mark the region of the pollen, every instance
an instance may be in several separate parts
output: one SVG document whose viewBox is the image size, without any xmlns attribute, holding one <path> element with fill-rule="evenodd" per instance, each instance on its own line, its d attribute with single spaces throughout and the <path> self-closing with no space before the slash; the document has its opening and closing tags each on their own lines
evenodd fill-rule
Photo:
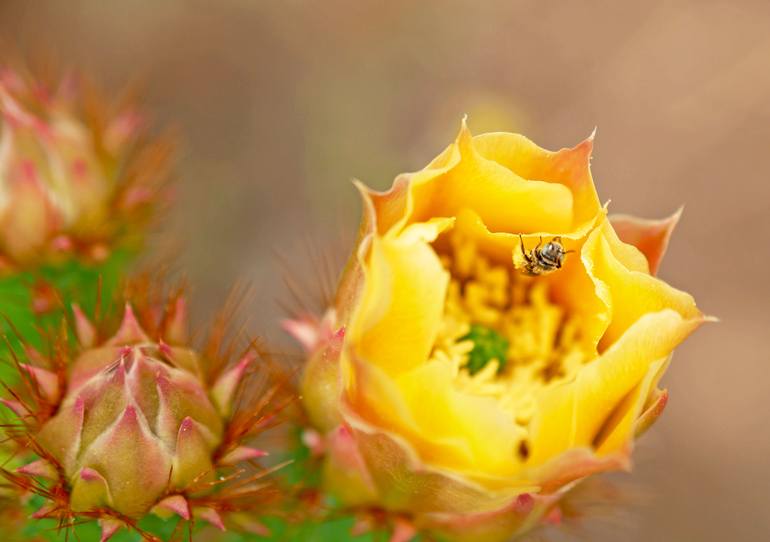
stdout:
<svg viewBox="0 0 770 542">
<path fill-rule="evenodd" d="M 446 299 L 443 318 L 432 353 L 432 359 L 453 365 L 457 391 L 496 399 L 504 412 L 510 415 L 512 422 L 521 427 L 523 437 L 517 453 L 525 461 L 530 452 L 526 436 L 535 411 L 535 396 L 549 386 L 557 386 L 573 378 L 581 366 L 592 358 L 590 347 L 581 340 L 581 321 L 553 301 L 549 294 L 549 281 L 558 280 L 558 274 L 547 278 L 526 276 L 514 268 L 513 262 L 497 262 L 480 251 L 473 241 L 455 231 L 450 234 L 448 249 L 441 254 L 441 260 L 451 277 Z"/>
</svg>

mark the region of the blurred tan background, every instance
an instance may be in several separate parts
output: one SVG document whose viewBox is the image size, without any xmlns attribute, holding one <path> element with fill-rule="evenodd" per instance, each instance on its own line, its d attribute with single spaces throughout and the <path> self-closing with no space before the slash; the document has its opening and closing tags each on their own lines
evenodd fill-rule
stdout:
<svg viewBox="0 0 770 542">
<path fill-rule="evenodd" d="M 325 1 L 188 0 L 56 1 L 1 0 L 0 36 L 21 52 L 52 51 L 64 62 L 83 68 L 116 89 L 140 75 L 147 83 L 147 103 L 160 121 L 176 123 L 185 142 L 179 170 L 178 200 L 160 238 L 177 240 L 180 267 L 186 270 L 197 296 L 195 306 L 199 316 L 220 305 L 235 279 L 251 280 L 256 290 L 249 306 L 254 326 L 280 345 L 289 345 L 274 322 L 283 293 L 280 253 L 294 276 L 312 284 L 316 273 L 308 246 L 339 245 L 357 222 L 360 207 L 349 179 L 356 177 L 384 189 L 398 172 L 419 169 L 454 137 L 461 115 L 468 112 L 472 131 L 518 130 L 549 149 L 573 145 L 599 126 L 592 169 L 602 198 L 612 199 L 611 210 L 661 218 L 686 203 L 685 213 L 661 273 L 665 279 L 694 293 L 703 309 L 723 320 L 701 330 L 679 350 L 665 381 L 672 393 L 667 413 L 640 445 L 631 492 L 639 503 L 613 518 L 613 529 L 592 528 L 589 540 L 670 541 L 770 540 L 770 362 L 768 305 L 770 285 L 770 2 L 720 1 L 570 3 L 547 6 L 541 1 Z"/>
</svg>

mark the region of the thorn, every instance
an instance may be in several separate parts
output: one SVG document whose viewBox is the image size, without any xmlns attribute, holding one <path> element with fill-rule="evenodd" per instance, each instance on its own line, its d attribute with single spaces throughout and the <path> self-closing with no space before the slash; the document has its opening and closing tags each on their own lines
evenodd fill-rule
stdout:
<svg viewBox="0 0 770 542">
<path fill-rule="evenodd" d="M 242 521 L 240 525 L 243 530 L 249 533 L 264 537 L 269 537 L 271 533 L 270 529 L 260 521 L 249 518 L 249 519 Z"/>
<path fill-rule="evenodd" d="M 37 511 L 33 513 L 31 517 L 35 519 L 41 519 L 46 517 L 54 511 L 56 510 L 56 506 L 53 504 L 45 504 L 40 507 Z"/>
<path fill-rule="evenodd" d="M 72 305 L 72 309 L 75 321 L 76 333 L 79 342 L 82 347 L 87 348 L 94 346 L 96 337 L 96 332 L 94 326 L 82 311 L 78 304 L 74 303 Z"/>
<path fill-rule="evenodd" d="M 173 495 L 163 499 L 153 507 L 152 512 L 163 519 L 169 517 L 169 513 L 177 515 L 186 520 L 189 520 L 191 516 L 188 502 L 183 495 Z"/>
<path fill-rule="evenodd" d="M 353 525 L 350 530 L 350 534 L 355 537 L 361 536 L 367 534 L 371 532 L 373 528 L 371 518 L 365 516 L 363 517 L 356 517 Z"/>
<path fill-rule="evenodd" d="M 299 318 L 297 319 L 284 319 L 281 323 L 281 327 L 295 339 L 300 343 L 306 352 L 312 352 L 316 347 L 319 341 L 320 335 L 318 323 L 308 318 Z"/>
<path fill-rule="evenodd" d="M 19 365 L 32 377 L 43 396 L 51 403 L 56 403 L 59 398 L 59 380 L 57 375 L 51 371 L 28 364 L 23 363 Z"/>
<path fill-rule="evenodd" d="M 57 471 L 51 463 L 44 459 L 40 459 L 16 469 L 16 472 L 30 476 L 41 477 L 52 480 L 56 480 L 58 477 Z"/>
<path fill-rule="evenodd" d="M 188 341 L 188 328 L 187 307 L 185 298 L 180 296 L 175 301 L 171 318 L 166 322 L 163 335 L 169 342 L 177 344 L 186 344 Z"/>
<path fill-rule="evenodd" d="M 117 332 L 107 343 L 107 345 L 121 345 L 138 343 L 143 342 L 149 342 L 149 339 L 139 323 L 130 304 L 126 302 L 123 320 Z"/>
<path fill-rule="evenodd" d="M 558 504 L 548 511 L 545 516 L 542 521 L 551 525 L 557 526 L 561 525 L 563 517 L 561 509 Z"/>
<path fill-rule="evenodd" d="M 20 403 L 21 402 L 5 399 L 0 399 L 0 403 L 7 407 L 17 415 L 17 417 L 22 418 L 30 414 L 29 410 Z"/>
<path fill-rule="evenodd" d="M 112 518 L 105 518 L 98 521 L 101 528 L 101 533 L 100 542 L 106 542 L 123 526 L 122 522 L 116 519 Z"/>
<path fill-rule="evenodd" d="M 95 470 L 88 467 L 81 468 L 80 475 L 81 479 L 87 482 L 92 482 L 100 480 L 103 480 L 103 477 Z"/>
<path fill-rule="evenodd" d="M 160 339 L 158 343 L 158 349 L 163 356 L 169 361 L 172 361 L 173 357 L 173 350 L 167 343 Z"/>
<path fill-rule="evenodd" d="M 33 363 L 38 366 L 42 366 L 47 364 L 47 362 L 43 355 L 36 349 L 30 345 L 26 344 L 23 346 L 25 356 Z"/>
<path fill-rule="evenodd" d="M 323 437 L 319 432 L 314 429 L 309 428 L 302 431 L 301 436 L 301 441 L 310 451 L 314 457 L 319 457 L 324 454 L 326 445 Z"/>
<path fill-rule="evenodd" d="M 270 455 L 266 451 L 254 448 L 243 446 L 238 446 L 224 455 L 218 462 L 219 465 L 235 465 L 241 462 L 253 460 Z"/>
<path fill-rule="evenodd" d="M 234 396 L 243 377 L 249 365 L 256 360 L 256 354 L 250 351 L 233 367 L 220 376 L 211 389 L 211 395 L 218 409 L 222 415 L 226 417 L 230 415 L 232 409 Z"/>
<path fill-rule="evenodd" d="M 51 244 L 52 248 L 58 252 L 70 252 L 74 247 L 73 241 L 69 236 L 65 235 L 59 235 L 51 240 Z"/>
<path fill-rule="evenodd" d="M 207 472 L 213 469 L 211 462 L 210 448 L 200 425 L 189 416 L 184 418 L 179 427 L 177 434 L 175 452 L 170 480 L 170 487 L 177 488 L 184 488 L 189 487 L 191 483 L 200 478 L 202 472 Z"/>
<path fill-rule="evenodd" d="M 109 257 L 110 253 L 109 247 L 103 243 L 94 243 L 89 249 L 89 254 L 92 259 L 97 262 L 103 262 Z"/>
<path fill-rule="evenodd" d="M 416 529 L 412 523 L 403 518 L 397 518 L 394 523 L 394 530 L 388 542 L 409 542 L 417 533 Z"/>
<path fill-rule="evenodd" d="M 194 515 L 206 521 L 222 531 L 226 531 L 226 528 L 220 515 L 216 510 L 210 507 L 201 507 L 194 509 Z"/>
<path fill-rule="evenodd" d="M 122 418 L 121 423 L 124 419 L 125 421 L 136 422 L 137 418 L 136 408 L 130 404 L 125 407 Z"/>
</svg>

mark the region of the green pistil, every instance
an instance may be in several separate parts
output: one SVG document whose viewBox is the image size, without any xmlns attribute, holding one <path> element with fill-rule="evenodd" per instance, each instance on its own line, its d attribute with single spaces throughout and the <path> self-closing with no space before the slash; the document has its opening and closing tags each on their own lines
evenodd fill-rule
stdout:
<svg viewBox="0 0 770 542">
<path fill-rule="evenodd" d="M 498 373 L 502 371 L 505 366 L 507 360 L 506 355 L 508 349 L 509 343 L 501 334 L 490 328 L 477 324 L 473 324 L 468 334 L 461 338 L 461 340 L 473 340 L 474 346 L 470 353 L 468 362 L 465 366 L 472 376 L 481 370 L 492 360 L 497 360 L 498 364 Z"/>
</svg>

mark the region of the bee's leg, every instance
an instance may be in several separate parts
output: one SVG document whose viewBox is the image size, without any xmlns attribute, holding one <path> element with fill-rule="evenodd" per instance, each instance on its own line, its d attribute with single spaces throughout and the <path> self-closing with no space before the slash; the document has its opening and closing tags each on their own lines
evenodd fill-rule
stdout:
<svg viewBox="0 0 770 542">
<path fill-rule="evenodd" d="M 531 256 L 529 255 L 525 249 L 524 244 L 523 238 L 521 234 L 519 234 L 520 240 L 520 244 L 522 255 L 527 264 L 531 264 L 533 260 Z"/>
<path fill-rule="evenodd" d="M 535 247 L 534 252 L 538 252 L 537 251 L 540 247 L 542 244 L 542 240 L 543 242 L 542 236 L 540 236 L 538 245 Z"/>
</svg>

